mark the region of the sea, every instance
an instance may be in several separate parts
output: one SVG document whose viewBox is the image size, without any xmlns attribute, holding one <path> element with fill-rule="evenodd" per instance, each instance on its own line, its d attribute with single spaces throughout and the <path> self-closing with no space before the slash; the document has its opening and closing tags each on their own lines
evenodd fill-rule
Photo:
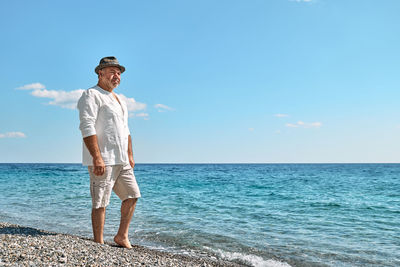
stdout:
<svg viewBox="0 0 400 267">
<path fill-rule="evenodd" d="M 142 195 L 137 205 L 130 229 L 131 243 L 159 250 L 177 253 L 223 259 L 253 266 L 400 266 L 400 164 L 136 164 L 135 173 Z M 91 206 L 87 168 L 79 164 L 0 164 L 0 221 L 18 224 L 25 226 L 86 237 L 92 237 L 90 214 Z M 106 212 L 105 239 L 111 241 L 118 228 L 120 216 L 120 201 L 114 193 Z"/>
</svg>

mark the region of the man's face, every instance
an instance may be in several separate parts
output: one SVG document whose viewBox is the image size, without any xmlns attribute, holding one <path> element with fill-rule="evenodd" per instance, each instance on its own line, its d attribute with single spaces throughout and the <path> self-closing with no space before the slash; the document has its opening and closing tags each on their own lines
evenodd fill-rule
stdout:
<svg viewBox="0 0 400 267">
<path fill-rule="evenodd" d="M 120 83 L 121 76 L 121 72 L 119 68 L 117 67 L 108 67 L 101 69 L 99 72 L 99 76 L 102 81 L 111 89 L 113 89 L 117 87 Z"/>
</svg>

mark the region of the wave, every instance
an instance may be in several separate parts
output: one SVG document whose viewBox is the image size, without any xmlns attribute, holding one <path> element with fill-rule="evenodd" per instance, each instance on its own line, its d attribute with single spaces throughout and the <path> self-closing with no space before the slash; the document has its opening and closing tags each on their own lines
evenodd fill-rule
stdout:
<svg viewBox="0 0 400 267">
<path fill-rule="evenodd" d="M 220 249 L 216 249 L 216 250 L 208 247 L 204 247 L 205 249 L 210 250 L 217 254 L 220 258 L 230 261 L 237 261 L 255 267 L 292 267 L 288 263 L 284 262 L 278 260 L 270 259 L 265 260 L 265 259 L 259 256 L 250 254 L 245 254 L 237 252 L 230 252 L 224 251 Z"/>
</svg>

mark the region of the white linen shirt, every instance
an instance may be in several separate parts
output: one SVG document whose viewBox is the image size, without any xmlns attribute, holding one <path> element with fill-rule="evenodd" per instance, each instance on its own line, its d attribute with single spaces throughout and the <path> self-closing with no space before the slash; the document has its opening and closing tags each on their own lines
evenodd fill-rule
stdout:
<svg viewBox="0 0 400 267">
<path fill-rule="evenodd" d="M 129 164 L 128 151 L 128 137 L 130 133 L 128 126 L 128 113 L 126 104 L 123 97 L 118 97 L 121 104 L 116 100 L 112 93 L 107 91 L 97 85 L 84 91 L 78 102 L 77 107 L 79 111 L 80 124 L 79 128 L 83 138 L 97 134 L 98 143 L 102 158 L 103 158 L 105 165 L 124 165 Z M 86 166 L 93 166 L 93 159 L 88 150 L 84 142 L 83 143 L 82 164 Z"/>
</svg>

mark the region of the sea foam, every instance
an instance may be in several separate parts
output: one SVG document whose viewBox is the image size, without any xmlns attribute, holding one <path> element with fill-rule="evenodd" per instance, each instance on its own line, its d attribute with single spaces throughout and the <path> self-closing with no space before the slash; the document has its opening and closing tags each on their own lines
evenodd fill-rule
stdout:
<svg viewBox="0 0 400 267">
<path fill-rule="evenodd" d="M 239 261 L 250 265 L 256 267 L 292 267 L 288 263 L 276 260 L 270 259 L 266 260 L 259 256 L 250 254 L 245 254 L 237 252 L 229 252 L 221 250 L 222 249 L 213 250 L 210 248 L 205 248 L 211 250 L 218 254 L 218 256 L 226 260 L 233 261 Z"/>
</svg>

